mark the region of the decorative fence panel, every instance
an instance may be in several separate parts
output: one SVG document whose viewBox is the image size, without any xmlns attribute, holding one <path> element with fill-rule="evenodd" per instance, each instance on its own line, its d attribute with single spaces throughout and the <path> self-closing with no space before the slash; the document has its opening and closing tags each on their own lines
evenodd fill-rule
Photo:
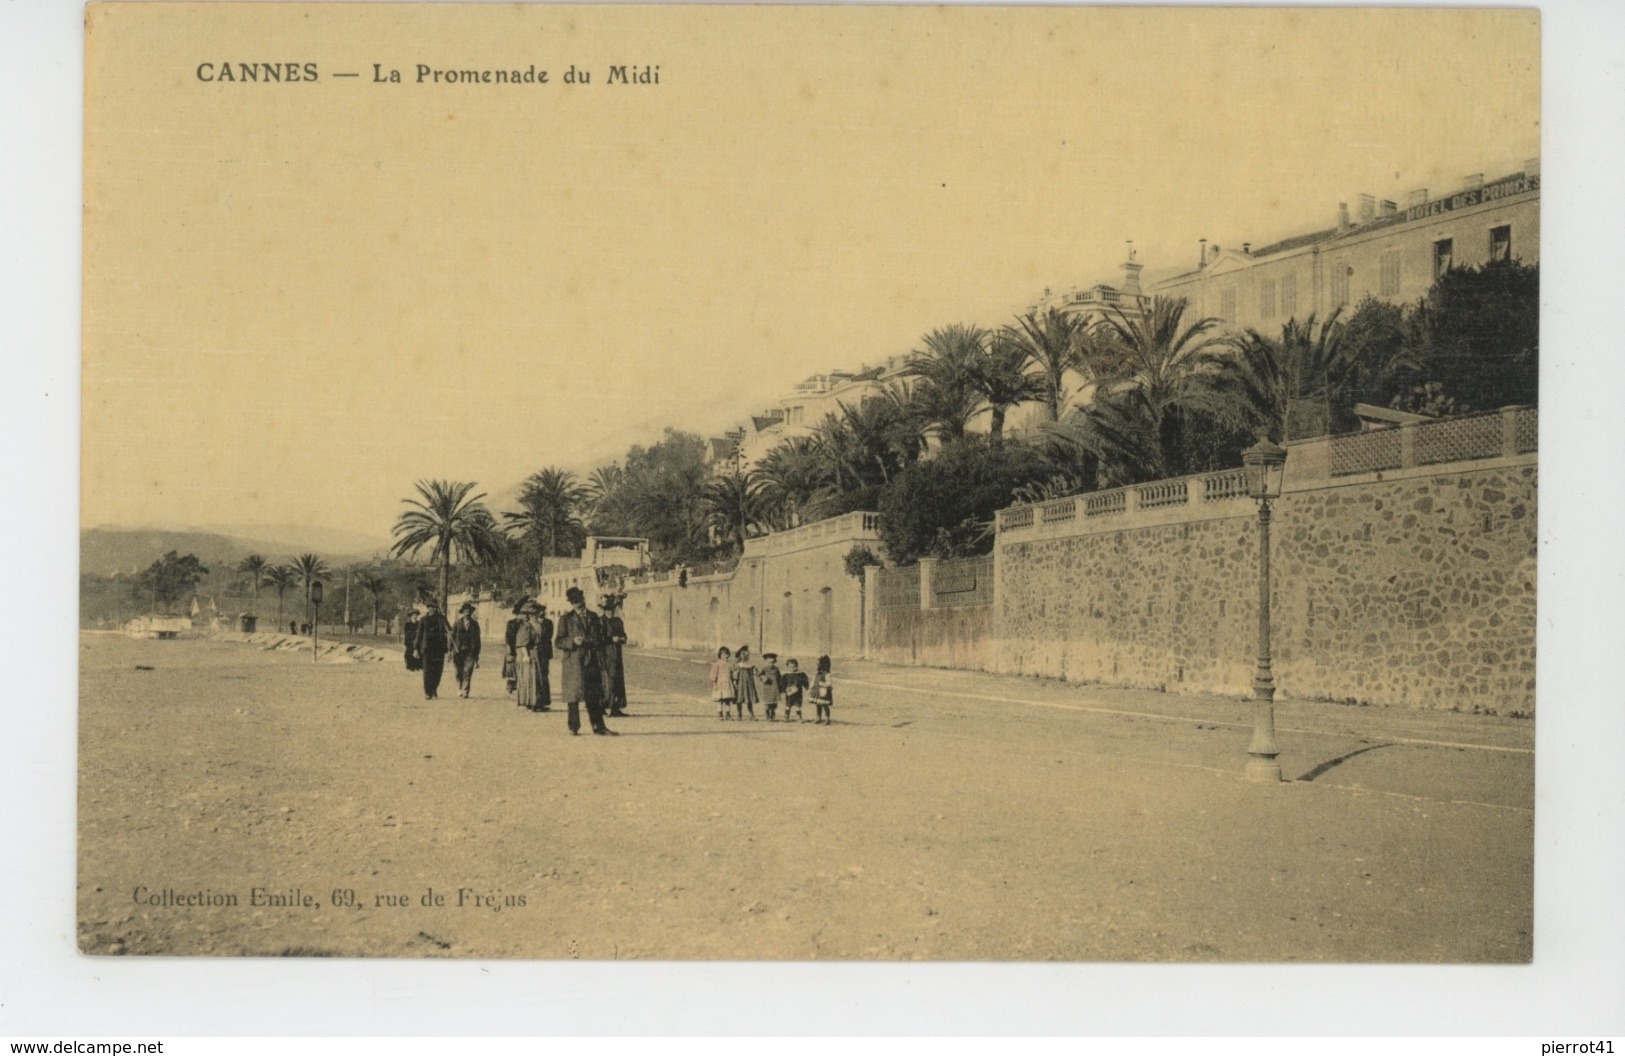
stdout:
<svg viewBox="0 0 1625 1056">
<path fill-rule="evenodd" d="M 1502 453 L 1504 433 L 1501 415 L 1497 413 L 1451 419 L 1417 426 L 1415 434 L 1415 464 L 1429 465 L 1447 462 L 1475 460 L 1494 457 Z"/>
<path fill-rule="evenodd" d="M 994 558 L 990 555 L 980 557 L 940 561 L 935 568 L 932 579 L 933 607 L 940 607 L 991 604 L 993 600 L 994 572 Z"/>
<path fill-rule="evenodd" d="M 877 610 L 906 609 L 918 609 L 920 600 L 920 568 L 916 565 L 899 568 L 882 568 L 879 573 L 875 603 Z"/>
<path fill-rule="evenodd" d="M 1538 447 L 1538 412 L 1532 408 L 1520 408 L 1515 412 L 1514 447 L 1516 453 L 1522 454 L 1536 451 Z"/>
<path fill-rule="evenodd" d="M 1403 465 L 1403 457 L 1400 430 L 1395 427 L 1334 437 L 1329 441 L 1330 476 L 1341 476 L 1395 469 Z"/>
</svg>

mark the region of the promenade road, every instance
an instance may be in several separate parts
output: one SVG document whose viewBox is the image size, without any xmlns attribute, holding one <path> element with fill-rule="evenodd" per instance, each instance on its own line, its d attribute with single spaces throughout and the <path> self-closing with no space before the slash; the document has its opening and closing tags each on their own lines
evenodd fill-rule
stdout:
<svg viewBox="0 0 1625 1056">
<path fill-rule="evenodd" d="M 584 958 L 1521 962 L 1532 953 L 1533 723 L 1522 719 L 1285 701 L 1277 708 L 1285 784 L 1264 787 L 1241 780 L 1251 719 L 1249 702 L 860 663 L 839 664 L 835 725 L 719 722 L 703 687 L 704 656 L 653 650 L 628 652 L 632 716 L 615 723 L 620 738 L 569 737 L 562 713 L 524 714 L 503 693 L 495 657 L 477 674 L 474 698 L 428 701 L 401 664 L 314 664 L 310 656 L 217 641 L 152 642 L 88 633 L 81 638 L 80 946 L 86 953 Z"/>
</svg>

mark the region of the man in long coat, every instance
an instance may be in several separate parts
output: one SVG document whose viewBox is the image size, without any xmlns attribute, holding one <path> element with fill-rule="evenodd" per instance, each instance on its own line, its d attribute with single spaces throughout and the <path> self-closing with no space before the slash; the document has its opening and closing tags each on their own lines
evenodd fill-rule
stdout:
<svg viewBox="0 0 1625 1056">
<path fill-rule="evenodd" d="M 554 654 L 554 623 L 547 616 L 547 607 L 533 601 L 530 608 L 530 619 L 534 621 L 537 627 L 536 662 L 536 711 L 549 711 L 551 704 L 550 664 Z"/>
<path fill-rule="evenodd" d="M 422 666 L 418 653 L 418 634 L 421 618 L 415 607 L 408 610 L 403 621 L 403 642 L 405 650 L 405 664 L 407 671 L 420 671 Z"/>
<path fill-rule="evenodd" d="M 459 618 L 452 627 L 450 638 L 450 652 L 453 660 L 457 682 L 461 696 L 467 699 L 470 695 L 473 674 L 478 664 L 481 651 L 481 628 L 475 616 L 476 609 L 473 604 L 465 602 L 459 610 Z"/>
<path fill-rule="evenodd" d="M 598 616 L 587 608 L 583 591 L 572 586 L 565 594 L 572 607 L 560 617 L 555 644 L 561 663 L 562 691 L 568 705 L 568 727 L 572 735 L 578 734 L 580 725 L 579 706 L 585 702 L 593 733 L 597 735 L 615 735 L 604 725 L 602 701 L 603 655 L 606 642 L 603 626 Z"/>
<path fill-rule="evenodd" d="M 600 601 L 601 615 L 606 641 L 603 669 L 604 695 L 604 704 L 607 714 L 612 717 L 624 717 L 627 698 L 625 683 L 622 648 L 627 639 L 624 623 L 617 613 L 619 598 L 614 594 L 604 594 Z"/>
<path fill-rule="evenodd" d="M 445 617 L 440 611 L 438 601 L 430 598 L 426 603 L 427 611 L 419 622 L 417 630 L 417 654 L 423 670 L 423 683 L 426 699 L 436 699 L 443 671 L 445 657 L 449 648 L 451 627 Z"/>
</svg>

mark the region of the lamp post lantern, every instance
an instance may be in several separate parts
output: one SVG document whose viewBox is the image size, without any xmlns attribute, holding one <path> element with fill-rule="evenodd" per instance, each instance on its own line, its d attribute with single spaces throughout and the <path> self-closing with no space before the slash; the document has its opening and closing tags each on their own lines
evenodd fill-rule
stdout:
<svg viewBox="0 0 1625 1056">
<path fill-rule="evenodd" d="M 322 582 L 318 580 L 312 583 L 310 589 L 310 599 L 314 608 L 312 626 L 313 662 L 316 662 L 319 642 L 319 613 L 324 591 Z"/>
<path fill-rule="evenodd" d="M 1275 734 L 1273 704 L 1275 689 L 1271 666 L 1270 565 L 1270 541 L 1271 503 L 1281 495 L 1287 451 L 1262 437 L 1257 444 L 1242 453 L 1248 494 L 1258 503 L 1260 545 L 1257 664 L 1253 685 L 1255 703 L 1254 728 L 1245 775 L 1250 780 L 1261 782 L 1280 782 L 1282 777 Z"/>
</svg>

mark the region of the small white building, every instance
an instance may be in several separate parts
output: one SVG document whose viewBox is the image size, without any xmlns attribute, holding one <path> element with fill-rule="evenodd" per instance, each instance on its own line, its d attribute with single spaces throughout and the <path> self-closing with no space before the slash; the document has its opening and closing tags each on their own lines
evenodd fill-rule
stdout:
<svg viewBox="0 0 1625 1056">
<path fill-rule="evenodd" d="M 648 539 L 639 537 L 588 536 L 579 558 L 544 558 L 539 581 L 538 597 L 552 611 L 557 611 L 566 605 L 565 594 L 570 587 L 578 587 L 588 594 L 589 605 L 595 601 L 594 592 L 619 592 L 627 575 L 647 568 L 650 563 Z"/>
</svg>

